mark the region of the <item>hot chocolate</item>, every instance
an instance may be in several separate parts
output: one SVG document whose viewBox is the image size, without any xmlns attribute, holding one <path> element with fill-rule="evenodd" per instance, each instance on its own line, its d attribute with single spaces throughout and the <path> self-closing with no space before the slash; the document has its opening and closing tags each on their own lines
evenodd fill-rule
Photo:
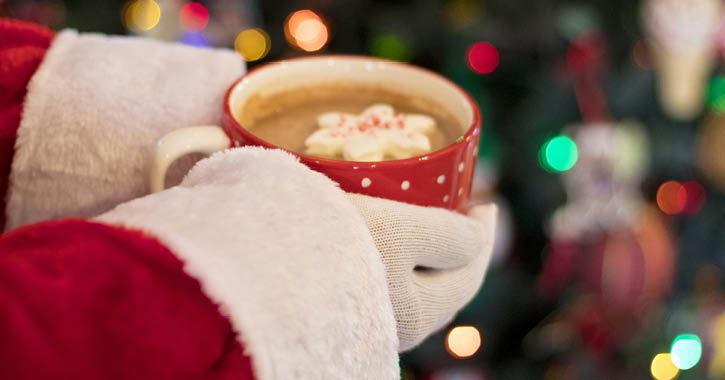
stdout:
<svg viewBox="0 0 725 380">
<path fill-rule="evenodd" d="M 304 87 L 267 96 L 256 95 L 251 97 L 239 114 L 240 123 L 255 135 L 273 144 L 294 152 L 339 160 L 360 161 L 376 161 L 400 159 L 421 155 L 441 149 L 453 143 L 463 133 L 463 129 L 448 112 L 431 100 L 366 85 L 324 85 Z"/>
</svg>

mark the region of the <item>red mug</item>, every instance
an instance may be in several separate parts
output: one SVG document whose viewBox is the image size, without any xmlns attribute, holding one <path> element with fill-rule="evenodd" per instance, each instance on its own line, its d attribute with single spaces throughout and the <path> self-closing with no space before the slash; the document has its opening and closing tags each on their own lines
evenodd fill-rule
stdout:
<svg viewBox="0 0 725 380">
<path fill-rule="evenodd" d="M 168 134 L 158 141 L 150 173 L 151 192 L 163 190 L 166 170 L 178 158 L 190 153 L 211 153 L 229 148 L 250 145 L 282 149 L 256 136 L 239 123 L 239 115 L 250 95 L 255 94 L 263 96 L 311 85 L 347 82 L 370 84 L 415 96 L 422 96 L 434 101 L 454 117 L 461 133 L 457 140 L 444 148 L 421 156 L 405 159 L 373 162 L 343 161 L 323 158 L 292 152 L 302 163 L 334 180 L 347 192 L 357 193 L 425 206 L 433 206 L 465 212 L 471 187 L 481 131 L 481 113 L 474 100 L 461 88 L 449 80 L 435 73 L 411 65 L 369 57 L 347 56 L 314 56 L 269 63 L 251 71 L 231 85 L 224 98 L 222 126 L 202 126 L 181 128 Z"/>
</svg>

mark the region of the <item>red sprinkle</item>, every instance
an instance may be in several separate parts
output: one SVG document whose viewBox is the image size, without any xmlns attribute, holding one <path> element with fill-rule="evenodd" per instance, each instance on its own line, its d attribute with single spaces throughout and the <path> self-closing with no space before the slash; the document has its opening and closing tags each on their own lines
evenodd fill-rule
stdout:
<svg viewBox="0 0 725 380">
<path fill-rule="evenodd" d="M 405 127 L 405 118 L 403 115 L 399 115 L 395 118 L 397 118 L 397 123 L 398 127 L 402 129 L 403 128 Z"/>
<path fill-rule="evenodd" d="M 334 131 L 330 131 L 330 136 L 336 138 L 340 137 L 347 138 L 354 134 L 361 133 L 365 133 L 374 136 L 378 134 L 377 132 L 383 129 L 389 130 L 397 126 L 400 129 L 404 129 L 406 125 L 406 116 L 401 114 L 395 115 L 393 116 L 393 120 L 387 120 L 383 122 L 379 114 L 370 114 L 356 118 L 357 123 L 353 125 L 346 125 L 347 119 L 346 115 L 340 114 L 338 121 L 338 128 Z M 405 133 L 410 138 L 414 137 L 412 133 Z"/>
</svg>

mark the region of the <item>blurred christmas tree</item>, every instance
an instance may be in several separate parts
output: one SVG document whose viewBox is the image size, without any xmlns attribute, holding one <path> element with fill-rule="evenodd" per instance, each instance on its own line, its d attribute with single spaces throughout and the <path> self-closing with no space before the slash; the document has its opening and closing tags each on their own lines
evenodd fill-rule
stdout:
<svg viewBox="0 0 725 380">
<path fill-rule="evenodd" d="M 450 326 L 401 358 L 403 379 L 674 379 L 725 379 L 725 302 L 723 295 L 725 251 L 725 80 L 716 64 L 725 41 L 721 0 L 582 1 L 466 0 L 356 0 L 257 1 L 209 0 L 191 4 L 182 0 L 142 0 L 97 2 L 85 0 L 0 1 L 1 15 L 33 20 L 56 28 L 68 27 L 108 33 L 137 33 L 194 45 L 236 48 L 252 66 L 273 60 L 305 54 L 340 53 L 374 55 L 426 67 L 449 77 L 471 93 L 482 107 L 485 125 L 474 192 L 477 201 L 496 201 L 502 210 L 495 261 L 480 293 Z"/>
</svg>

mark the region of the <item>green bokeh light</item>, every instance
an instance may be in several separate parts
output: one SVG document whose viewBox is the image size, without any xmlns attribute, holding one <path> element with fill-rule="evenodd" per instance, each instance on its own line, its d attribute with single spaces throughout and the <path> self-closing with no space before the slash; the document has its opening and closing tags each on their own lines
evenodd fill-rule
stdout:
<svg viewBox="0 0 725 380">
<path fill-rule="evenodd" d="M 707 97 L 708 104 L 717 112 L 721 113 L 725 112 L 725 75 L 718 75 L 713 78 L 709 84 L 708 88 Z"/>
<path fill-rule="evenodd" d="M 373 37 L 370 48 L 371 54 L 378 57 L 399 61 L 408 61 L 411 57 L 411 52 L 404 40 L 399 36 L 395 34 L 384 34 Z"/>
<path fill-rule="evenodd" d="M 578 158 L 578 150 L 575 142 L 567 136 L 560 135 L 549 140 L 543 144 L 539 151 L 539 161 L 541 165 L 545 170 L 553 172 L 562 172 L 571 169 L 575 164 Z"/>
<path fill-rule="evenodd" d="M 682 334 L 675 338 L 671 347 L 671 355 L 673 363 L 682 370 L 687 370 L 695 366 L 700 360 L 702 353 L 702 345 L 698 336 L 693 334 Z"/>
</svg>

